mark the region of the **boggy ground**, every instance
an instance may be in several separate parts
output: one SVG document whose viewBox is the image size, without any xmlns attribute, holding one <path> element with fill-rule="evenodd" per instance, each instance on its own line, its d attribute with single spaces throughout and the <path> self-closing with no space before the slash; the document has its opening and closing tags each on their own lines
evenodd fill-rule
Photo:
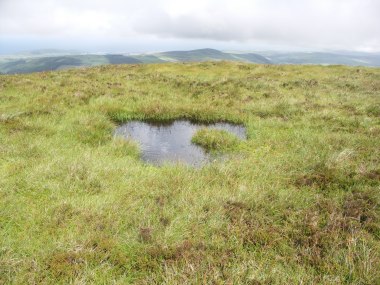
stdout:
<svg viewBox="0 0 380 285">
<path fill-rule="evenodd" d="M 221 62 L 209 63 L 105 66 L 93 68 L 0 77 L 0 284 L 327 284 L 380 284 L 380 207 L 379 202 L 380 158 L 380 69 L 334 66 L 276 66 Z M 229 160 L 194 169 L 182 165 L 152 166 L 140 162 L 137 144 L 113 138 L 113 131 L 118 122 L 134 119 L 166 120 L 180 118 L 202 121 L 228 121 L 246 124 L 249 139 L 240 143 Z"/>
</svg>

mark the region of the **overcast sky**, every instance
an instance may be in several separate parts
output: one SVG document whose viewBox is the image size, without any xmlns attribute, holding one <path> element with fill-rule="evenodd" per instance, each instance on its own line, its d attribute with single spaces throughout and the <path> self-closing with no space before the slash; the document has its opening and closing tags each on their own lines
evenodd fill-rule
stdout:
<svg viewBox="0 0 380 285">
<path fill-rule="evenodd" d="M 352 50 L 380 52 L 380 0 L 194 0 L 188 1 L 172 0 L 0 0 L 0 53 L 8 53 L 26 50 L 53 48 L 71 49 L 95 52 L 138 52 L 209 47 L 225 50 L 261 50 L 265 49 L 282 50 Z"/>
</svg>

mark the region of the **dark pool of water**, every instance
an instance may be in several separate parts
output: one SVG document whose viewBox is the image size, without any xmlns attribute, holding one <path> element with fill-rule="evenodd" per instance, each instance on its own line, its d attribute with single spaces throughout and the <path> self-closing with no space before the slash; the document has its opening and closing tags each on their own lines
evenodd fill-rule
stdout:
<svg viewBox="0 0 380 285">
<path fill-rule="evenodd" d="M 230 132 L 238 137 L 242 139 L 246 139 L 246 131 L 244 126 L 225 123 L 218 123 L 205 125 L 182 120 L 178 120 L 168 124 L 153 123 L 137 121 L 132 121 L 118 127 L 115 132 L 115 136 L 121 136 L 138 142 L 141 150 L 143 161 L 156 165 L 161 165 L 165 163 L 184 163 L 196 167 L 201 166 L 213 159 L 203 148 L 191 143 L 191 138 L 199 128 L 207 128 L 223 130 Z"/>
</svg>

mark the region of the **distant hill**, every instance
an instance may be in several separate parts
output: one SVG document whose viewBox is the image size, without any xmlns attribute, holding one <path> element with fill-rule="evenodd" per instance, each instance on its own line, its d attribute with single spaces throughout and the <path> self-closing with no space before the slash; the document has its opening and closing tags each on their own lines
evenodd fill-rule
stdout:
<svg viewBox="0 0 380 285">
<path fill-rule="evenodd" d="M 271 62 L 267 59 L 261 55 L 252 53 L 244 54 L 240 54 L 228 53 L 213 49 L 197 49 L 199 50 L 183 51 L 172 51 L 160 53 L 156 54 L 156 56 L 163 60 L 172 61 L 186 62 L 199 61 L 218 61 L 222 60 L 231 61 L 241 61 L 255 63 L 263 63 L 270 64 Z"/>
<path fill-rule="evenodd" d="M 164 60 L 173 61 L 188 62 L 199 61 L 203 61 L 226 60 L 237 60 L 231 54 L 225 53 L 218 50 L 212 49 L 197 49 L 199 50 L 183 51 L 172 51 L 160 53 L 156 54 L 156 56 Z"/>
<path fill-rule="evenodd" d="M 255 63 L 270 64 L 272 63 L 269 59 L 261 55 L 253 53 L 248 53 L 246 54 L 232 54 L 235 58 L 241 61 L 251 62 Z"/>
<path fill-rule="evenodd" d="M 66 56 L 62 57 L 50 57 L 42 58 L 22 59 L 6 62 L 0 65 L 2 71 L 6 73 L 26 73 L 60 69 L 62 67 L 71 67 L 80 66 L 82 62 L 80 59 Z"/>
<path fill-rule="evenodd" d="M 161 59 L 155 55 L 151 54 L 143 54 L 139 55 L 133 55 L 132 57 L 138 60 L 139 60 L 144 63 L 163 63 L 168 61 L 166 61 Z"/>
<path fill-rule="evenodd" d="M 4 74 L 25 73 L 81 67 L 82 66 L 90 66 L 110 64 L 127 64 L 150 63 L 179 62 L 223 61 L 239 61 L 251 63 L 266 64 L 302 64 L 335 65 L 369 66 L 380 67 L 380 54 L 349 52 L 330 53 L 320 52 L 272 52 L 242 53 L 224 52 L 213 49 L 198 49 L 187 51 L 172 51 L 148 54 L 127 55 L 119 54 L 107 54 L 103 55 L 95 54 L 74 54 L 74 51 L 67 51 L 68 54 L 49 56 L 49 54 L 64 53 L 64 51 L 54 50 L 46 50 L 29 52 L 12 56 L 6 56 L 0 57 L 0 73 Z"/>
<path fill-rule="evenodd" d="M 267 58 L 274 64 L 311 64 L 334 65 L 343 65 L 360 66 L 358 65 L 367 66 L 380 66 L 380 54 L 362 53 L 337 53 L 315 52 L 303 53 L 299 52 L 297 53 L 266 53 Z"/>
<path fill-rule="evenodd" d="M 129 64 L 142 63 L 142 61 L 132 57 L 121 55 L 113 55 L 83 55 L 63 56 L 26 58 L 16 59 L 5 59 L 0 62 L 0 72 L 9 74 L 38 72 L 72 68 L 84 66 L 91 66 L 109 64 Z"/>
<path fill-rule="evenodd" d="M 111 64 L 132 64 L 141 63 L 143 62 L 135 58 L 127 56 L 114 54 L 109 54 L 104 56 L 108 61 Z"/>
</svg>

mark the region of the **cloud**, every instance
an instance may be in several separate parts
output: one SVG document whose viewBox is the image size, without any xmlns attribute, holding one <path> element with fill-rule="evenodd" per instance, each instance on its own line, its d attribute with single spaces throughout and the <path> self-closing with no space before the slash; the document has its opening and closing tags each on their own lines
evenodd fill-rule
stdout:
<svg viewBox="0 0 380 285">
<path fill-rule="evenodd" d="M 101 41 L 144 40 L 151 38 L 158 40 L 178 40 L 230 42 L 245 44 L 265 43 L 271 45 L 297 46 L 318 49 L 362 49 L 380 51 L 380 1 L 374 0 L 239 0 L 232 1 L 224 0 L 194 0 L 190 1 L 158 0 L 110 0 L 106 1 L 96 0 L 41 0 L 37 1 L 23 0 L 0 0 L 0 36 L 15 36 L 22 37 L 31 36 L 43 38 L 58 37 L 71 39 L 76 38 Z"/>
<path fill-rule="evenodd" d="M 204 38 L 225 41 L 252 41 L 256 40 L 287 44 L 297 44 L 322 47 L 354 47 L 367 44 L 377 44 L 376 48 L 379 48 L 380 26 L 380 18 L 377 14 L 378 2 L 369 0 L 327 1 L 323 0 L 313 1 L 283 1 L 268 0 L 264 1 L 208 1 L 209 5 L 200 10 L 195 9 L 193 5 L 187 9 L 170 14 L 163 10 L 144 16 L 135 23 L 135 29 L 139 32 L 165 37 L 188 38 Z"/>
</svg>

